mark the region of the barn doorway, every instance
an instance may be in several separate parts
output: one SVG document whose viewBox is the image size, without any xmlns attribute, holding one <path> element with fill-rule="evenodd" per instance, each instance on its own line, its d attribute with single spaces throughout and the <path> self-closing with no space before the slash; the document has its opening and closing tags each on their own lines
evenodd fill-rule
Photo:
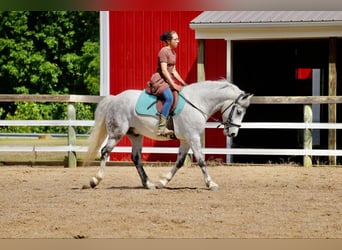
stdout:
<svg viewBox="0 0 342 250">
<path fill-rule="evenodd" d="M 328 67 L 329 43 L 328 39 L 321 39 L 317 40 L 281 40 L 259 41 L 233 41 L 233 75 L 234 83 L 244 90 L 253 93 L 258 96 L 297 96 L 328 95 Z M 240 132 L 238 137 L 234 139 L 232 147 L 255 148 L 260 148 L 299 149 L 303 146 L 302 130 L 290 129 L 245 129 Z M 288 104 L 270 105 L 255 104 L 250 106 L 244 120 L 246 122 L 303 122 L 303 105 Z M 232 162 L 255 163 L 302 163 L 302 156 L 285 156 L 235 155 Z M 327 148 L 327 130 L 314 131 L 314 148 Z M 314 107 L 314 115 L 315 121 L 327 122 L 327 105 L 319 105 Z M 307 77 L 299 77 L 298 72 L 303 69 L 309 69 L 310 73 Z M 315 160 L 324 163 L 325 157 L 320 157 Z"/>
</svg>

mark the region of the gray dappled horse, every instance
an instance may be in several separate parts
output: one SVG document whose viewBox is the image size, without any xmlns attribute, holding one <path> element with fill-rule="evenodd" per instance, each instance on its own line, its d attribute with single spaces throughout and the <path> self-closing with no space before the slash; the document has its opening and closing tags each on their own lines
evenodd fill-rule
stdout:
<svg viewBox="0 0 342 250">
<path fill-rule="evenodd" d="M 218 185 L 213 181 L 208 173 L 204 157 L 201 150 L 201 135 L 204 131 L 207 120 L 217 111 L 221 111 L 224 129 L 223 131 L 226 136 L 233 137 L 237 136 L 242 120 L 249 105 L 252 95 L 246 93 L 231 83 L 224 80 L 219 81 L 205 81 L 185 86 L 181 92 L 179 98 L 186 100 L 183 108 L 179 114 L 173 116 L 174 130 L 174 135 L 180 142 L 179 152 L 175 164 L 169 172 L 164 175 L 157 186 L 159 188 L 165 187 L 175 174 L 183 165 L 187 154 L 191 147 L 193 153 L 204 176 L 205 183 L 208 188 L 212 190 L 218 190 Z M 107 158 L 114 147 L 124 135 L 127 135 L 132 144 L 132 149 L 131 158 L 136 167 L 144 187 L 150 189 L 157 188 L 149 179 L 143 167 L 141 155 L 143 136 L 162 141 L 171 140 L 169 138 L 157 135 L 159 116 L 147 116 L 136 114 L 136 104 L 142 90 L 127 90 L 117 95 L 104 97 L 98 104 L 95 114 L 95 123 L 89 139 L 89 145 L 86 162 L 94 159 L 105 139 L 108 136 L 105 146 L 101 149 L 100 168 L 96 176 L 92 177 L 90 181 L 90 187 L 96 187 L 104 177 L 104 170 Z"/>
</svg>

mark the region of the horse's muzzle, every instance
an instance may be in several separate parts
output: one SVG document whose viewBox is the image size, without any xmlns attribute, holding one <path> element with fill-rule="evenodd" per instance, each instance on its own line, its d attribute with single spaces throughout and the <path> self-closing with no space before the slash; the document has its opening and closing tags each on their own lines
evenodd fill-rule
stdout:
<svg viewBox="0 0 342 250">
<path fill-rule="evenodd" d="M 227 128 L 229 129 L 224 129 L 223 134 L 224 132 L 224 135 L 229 137 L 232 138 L 237 136 L 238 132 L 238 130 L 234 128 Z"/>
<path fill-rule="evenodd" d="M 235 137 L 237 135 L 234 133 L 232 133 L 227 135 L 230 137 Z"/>
</svg>

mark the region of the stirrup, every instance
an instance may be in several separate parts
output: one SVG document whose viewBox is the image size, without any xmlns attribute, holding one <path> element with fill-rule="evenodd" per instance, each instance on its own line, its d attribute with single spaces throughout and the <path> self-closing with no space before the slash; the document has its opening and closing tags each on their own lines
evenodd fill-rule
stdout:
<svg viewBox="0 0 342 250">
<path fill-rule="evenodd" d="M 164 129 L 163 130 L 163 131 L 158 131 L 157 134 L 159 136 L 169 137 L 175 134 L 174 133 L 173 131 L 166 128 Z M 167 130 L 169 131 L 164 131 L 166 130 Z"/>
</svg>

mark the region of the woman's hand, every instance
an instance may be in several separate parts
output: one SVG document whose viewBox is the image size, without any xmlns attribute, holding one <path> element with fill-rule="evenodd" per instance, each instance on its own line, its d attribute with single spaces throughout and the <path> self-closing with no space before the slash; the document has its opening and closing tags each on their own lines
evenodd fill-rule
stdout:
<svg viewBox="0 0 342 250">
<path fill-rule="evenodd" d="M 171 88 L 179 92 L 181 91 L 183 87 L 177 84 L 173 83 L 171 86 Z"/>
</svg>

